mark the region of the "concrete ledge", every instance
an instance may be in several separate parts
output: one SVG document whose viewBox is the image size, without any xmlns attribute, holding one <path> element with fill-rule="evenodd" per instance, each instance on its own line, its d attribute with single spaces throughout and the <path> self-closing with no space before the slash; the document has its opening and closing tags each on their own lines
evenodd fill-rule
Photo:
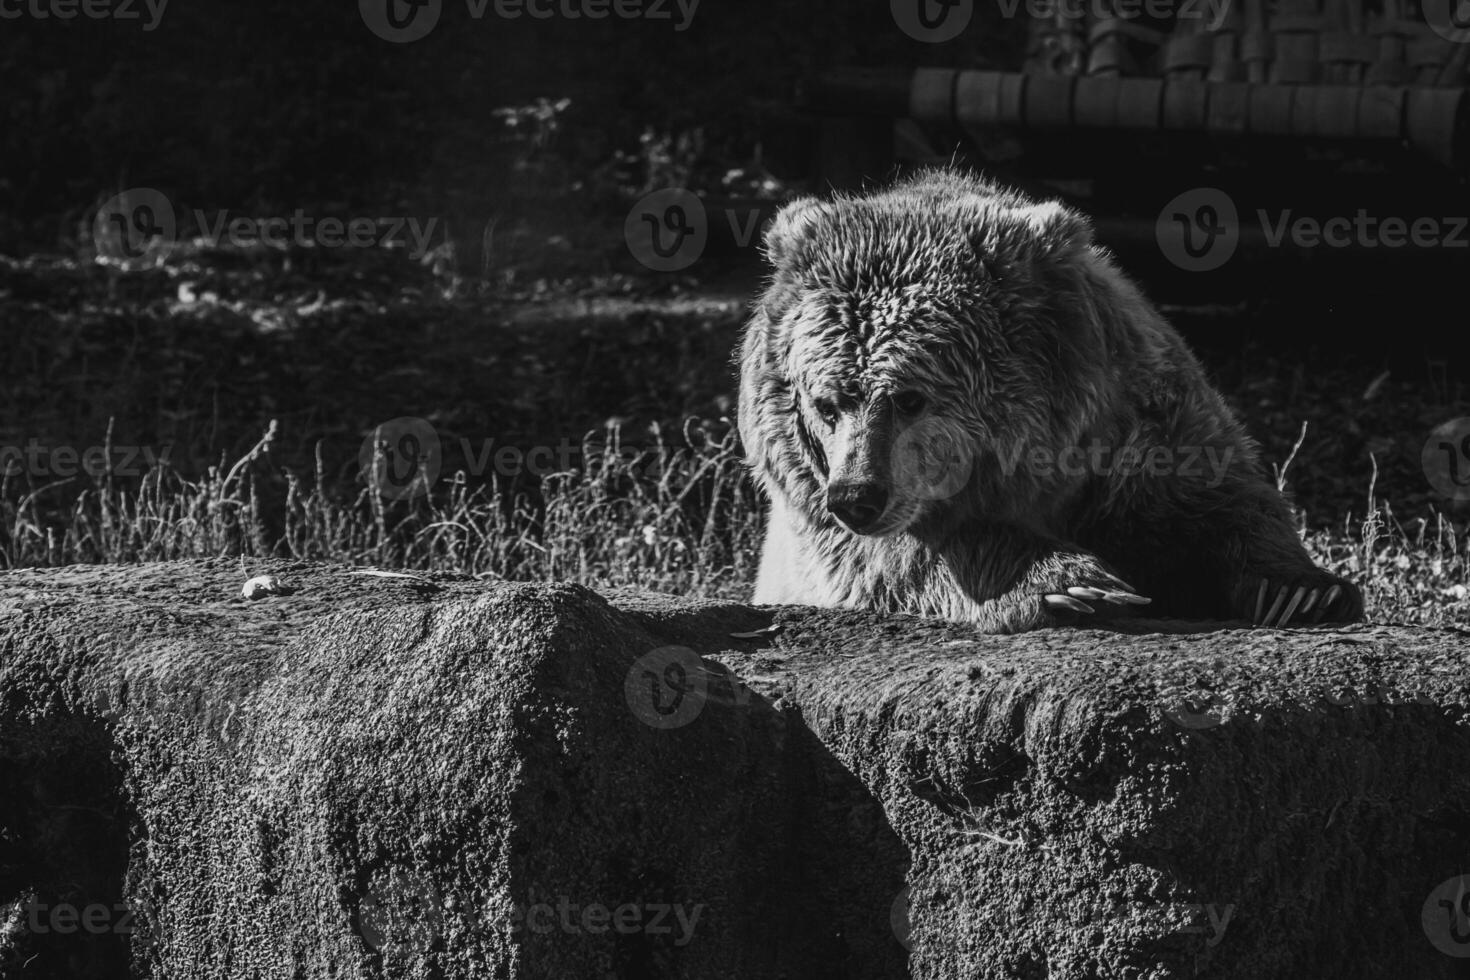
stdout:
<svg viewBox="0 0 1470 980">
<path fill-rule="evenodd" d="M 1470 674 L 1466 633 L 1366 626 L 1341 631 L 1118 634 L 1058 631 L 1001 639 L 938 623 L 799 609 L 772 610 L 565 586 L 494 585 L 447 576 L 375 577 L 315 564 L 251 565 L 293 589 L 247 602 L 235 561 L 0 573 L 0 977 L 283 977 L 728 978 L 1463 977 L 1470 927 L 1456 887 L 1470 867 Z"/>
</svg>

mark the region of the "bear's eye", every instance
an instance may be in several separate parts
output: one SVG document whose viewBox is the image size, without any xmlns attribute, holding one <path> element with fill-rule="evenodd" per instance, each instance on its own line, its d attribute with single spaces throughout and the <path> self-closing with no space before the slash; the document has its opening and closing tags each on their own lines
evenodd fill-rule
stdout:
<svg viewBox="0 0 1470 980">
<path fill-rule="evenodd" d="M 831 399 L 825 398 L 814 398 L 812 401 L 813 408 L 822 420 L 830 425 L 835 423 L 837 419 L 838 413 L 837 407 Z"/>
<path fill-rule="evenodd" d="M 927 401 L 923 395 L 914 391 L 904 391 L 893 396 L 892 401 L 894 407 L 901 415 L 910 416 L 919 414 L 925 408 Z"/>
</svg>

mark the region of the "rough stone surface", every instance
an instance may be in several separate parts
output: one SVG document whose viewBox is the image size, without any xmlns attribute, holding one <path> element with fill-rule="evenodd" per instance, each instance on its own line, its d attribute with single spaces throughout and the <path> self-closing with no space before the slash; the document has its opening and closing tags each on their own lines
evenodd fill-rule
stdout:
<svg viewBox="0 0 1470 980">
<path fill-rule="evenodd" d="M 1470 919 L 1453 880 L 1470 870 L 1470 633 L 1366 626 L 1331 631 L 1182 633 L 1172 623 L 994 638 L 940 623 L 805 609 L 766 610 L 645 594 L 488 583 L 450 576 L 376 577 L 326 565 L 219 561 L 0 573 L 0 977 L 332 978 L 1065 978 L 1450 978 L 1470 975 Z M 274 574 L 292 591 L 246 601 L 243 582 Z"/>
</svg>

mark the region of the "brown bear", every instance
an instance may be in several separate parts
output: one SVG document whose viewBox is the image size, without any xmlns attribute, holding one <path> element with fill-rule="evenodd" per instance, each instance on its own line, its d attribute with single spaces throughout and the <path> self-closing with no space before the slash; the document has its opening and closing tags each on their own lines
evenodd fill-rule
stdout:
<svg viewBox="0 0 1470 980">
<path fill-rule="evenodd" d="M 798 200 L 782 208 L 767 230 L 764 249 L 775 271 L 747 326 L 741 350 L 739 425 L 749 464 L 771 507 L 753 601 L 899 611 L 950 619 L 1005 633 L 1140 612 L 1158 618 L 1249 621 L 1263 626 L 1360 620 L 1364 609 L 1358 587 L 1313 565 L 1300 540 L 1288 506 L 1259 461 L 1258 451 L 1182 339 L 1095 243 L 1086 217 L 1056 202 L 1037 202 L 985 180 L 951 170 L 929 171 L 867 196 Z"/>
</svg>

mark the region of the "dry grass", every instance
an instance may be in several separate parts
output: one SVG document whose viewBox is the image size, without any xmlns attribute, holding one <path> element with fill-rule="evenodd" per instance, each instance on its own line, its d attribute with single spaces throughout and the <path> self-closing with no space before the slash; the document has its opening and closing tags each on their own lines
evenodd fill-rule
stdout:
<svg viewBox="0 0 1470 980">
<path fill-rule="evenodd" d="M 581 468 L 550 474 L 535 488 L 514 490 L 501 480 L 473 487 L 460 475 L 444 480 L 432 495 L 405 501 L 386 500 L 366 487 L 345 495 L 320 465 L 311 475 L 272 472 L 265 463 L 275 426 L 251 452 L 189 480 L 164 463 L 127 485 L 103 473 L 79 490 L 59 482 L 31 488 L 0 480 L 0 563 L 7 567 L 136 562 L 227 555 L 327 560 L 394 569 L 438 569 L 517 581 L 573 581 L 595 588 L 631 586 L 699 596 L 745 599 L 756 567 L 762 517 L 760 504 L 744 473 L 735 430 L 691 421 L 675 440 L 656 430 L 651 445 L 629 453 L 615 423 L 583 440 Z M 1318 562 L 1362 584 L 1372 619 L 1439 626 L 1466 620 L 1470 605 L 1470 539 L 1444 516 L 1403 524 L 1369 486 L 1364 517 L 1347 516 L 1339 528 L 1302 533 Z M 1286 486 L 1290 458 L 1277 479 Z"/>
<path fill-rule="evenodd" d="M 658 432 L 648 449 L 625 452 L 617 425 L 583 441 L 583 468 L 548 475 L 536 489 L 513 492 L 500 479 L 474 488 L 459 474 L 427 496 L 403 501 L 387 500 L 366 487 L 344 496 L 320 467 L 308 477 L 288 472 L 266 480 L 261 465 L 276 434 L 274 426 L 250 453 L 192 480 L 162 464 L 128 486 L 104 472 L 79 491 L 62 480 L 24 491 L 9 480 L 0 481 L 0 562 L 7 567 L 136 562 L 227 555 L 327 560 L 389 568 L 450 570 L 490 578 L 530 581 L 574 581 L 595 587 L 632 586 L 707 596 L 740 596 L 752 576 L 760 525 L 759 505 L 744 475 L 735 431 L 691 423 L 674 443 Z M 65 506 L 54 505 L 60 494 L 71 498 Z"/>
</svg>

